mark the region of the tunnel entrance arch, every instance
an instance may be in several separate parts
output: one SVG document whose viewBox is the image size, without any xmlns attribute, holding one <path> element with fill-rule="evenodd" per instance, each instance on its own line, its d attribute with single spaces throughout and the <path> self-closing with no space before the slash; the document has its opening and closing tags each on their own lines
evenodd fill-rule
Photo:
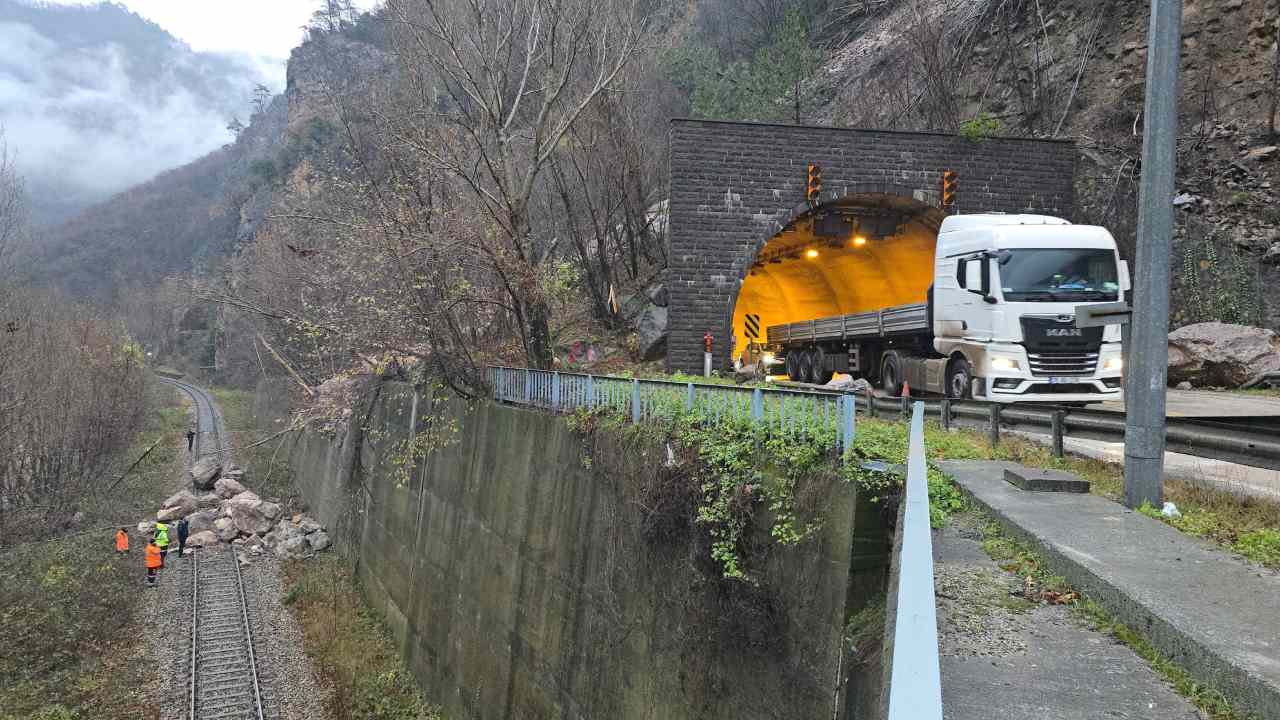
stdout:
<svg viewBox="0 0 1280 720">
<path fill-rule="evenodd" d="M 763 344 L 769 326 L 823 317 L 863 312 L 890 306 L 924 302 L 931 283 L 938 230 L 946 213 L 916 198 L 921 191 L 900 187 L 851 188 L 852 193 L 801 212 L 779 231 L 760 240 L 755 257 L 738 280 L 738 288 L 728 308 L 731 360 L 739 360 L 752 344 Z"/>
<path fill-rule="evenodd" d="M 704 333 L 714 338 L 714 366 L 727 370 L 733 362 L 730 344 L 740 297 L 752 270 L 767 245 L 814 211 L 804 198 L 808 163 L 822 166 L 823 194 L 816 206 L 821 208 L 859 197 L 911 204 L 916 210 L 927 206 L 931 217 L 941 218 L 939 195 L 942 172 L 956 171 L 960 183 L 955 212 L 1026 212 L 1050 214 L 1072 220 L 1074 212 L 1073 180 L 1076 151 L 1072 142 L 1015 138 L 989 138 L 975 143 L 955 135 L 675 119 L 671 126 L 670 159 L 670 261 L 666 280 L 669 293 L 668 369 L 701 372 Z"/>
</svg>

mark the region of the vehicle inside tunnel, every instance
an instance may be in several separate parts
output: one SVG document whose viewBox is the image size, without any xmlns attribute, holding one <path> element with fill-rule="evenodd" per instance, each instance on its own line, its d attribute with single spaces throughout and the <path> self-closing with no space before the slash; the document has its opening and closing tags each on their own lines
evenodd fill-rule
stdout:
<svg viewBox="0 0 1280 720">
<path fill-rule="evenodd" d="M 945 215 L 941 210 L 910 198 L 885 194 L 858 194 L 820 206 L 794 220 L 761 248 L 741 285 L 732 315 L 734 361 L 752 363 L 766 340 L 766 329 L 770 326 L 867 311 L 889 306 L 924 302 L 932 279 L 934 256 L 939 227 Z"/>
</svg>

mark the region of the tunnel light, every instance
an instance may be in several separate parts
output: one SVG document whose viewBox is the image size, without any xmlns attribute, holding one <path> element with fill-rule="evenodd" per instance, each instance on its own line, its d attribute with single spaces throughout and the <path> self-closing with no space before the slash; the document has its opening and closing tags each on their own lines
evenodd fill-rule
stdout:
<svg viewBox="0 0 1280 720">
<path fill-rule="evenodd" d="M 867 237 L 860 235 L 853 238 L 853 245 L 858 247 L 865 246 L 867 242 Z"/>
<path fill-rule="evenodd" d="M 810 249 L 805 252 L 806 257 L 810 259 L 814 259 L 819 256 L 819 252 L 815 249 Z"/>
</svg>

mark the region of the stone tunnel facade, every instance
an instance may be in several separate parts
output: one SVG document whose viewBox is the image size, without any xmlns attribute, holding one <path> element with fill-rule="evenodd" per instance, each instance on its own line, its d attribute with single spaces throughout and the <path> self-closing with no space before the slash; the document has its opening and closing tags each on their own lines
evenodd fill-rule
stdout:
<svg viewBox="0 0 1280 720">
<path fill-rule="evenodd" d="M 668 369 L 697 373 L 702 369 L 704 333 L 714 337 L 714 366 L 729 367 L 732 308 L 742 283 L 761 248 L 793 220 L 812 209 L 804 200 L 809 162 L 822 166 L 822 204 L 861 194 L 886 194 L 907 197 L 931 206 L 939 207 L 942 172 L 952 170 L 959 176 L 954 212 L 1035 212 L 1073 219 L 1075 147 L 1071 142 L 993 137 L 975 142 L 955 135 L 689 120 L 675 120 L 671 125 L 670 162 L 670 236 Z"/>
</svg>

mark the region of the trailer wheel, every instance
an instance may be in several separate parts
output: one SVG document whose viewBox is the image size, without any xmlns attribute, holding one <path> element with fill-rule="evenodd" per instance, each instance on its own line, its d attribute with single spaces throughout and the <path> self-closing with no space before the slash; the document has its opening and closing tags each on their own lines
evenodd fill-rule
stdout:
<svg viewBox="0 0 1280 720">
<path fill-rule="evenodd" d="M 813 349 L 811 356 L 812 358 L 812 365 L 811 382 L 820 385 L 824 385 L 830 382 L 833 376 L 834 372 L 826 367 L 826 362 L 825 353 L 821 347 Z"/>
<path fill-rule="evenodd" d="M 972 382 L 973 374 L 971 365 L 964 357 L 958 357 L 948 365 L 946 384 L 946 393 L 948 397 L 958 399 L 972 399 Z"/>
<path fill-rule="evenodd" d="M 800 358 L 804 351 L 792 348 L 786 351 L 785 362 L 785 368 L 789 380 L 793 381 L 801 381 L 800 376 Z"/>
<path fill-rule="evenodd" d="M 899 357 L 896 352 L 889 352 L 884 355 L 881 372 L 882 387 L 892 398 L 901 396 L 903 385 L 903 379 Z"/>
<path fill-rule="evenodd" d="M 807 349 L 800 352 L 798 363 L 798 381 L 812 384 L 814 375 L 814 359 L 812 351 Z"/>
</svg>

